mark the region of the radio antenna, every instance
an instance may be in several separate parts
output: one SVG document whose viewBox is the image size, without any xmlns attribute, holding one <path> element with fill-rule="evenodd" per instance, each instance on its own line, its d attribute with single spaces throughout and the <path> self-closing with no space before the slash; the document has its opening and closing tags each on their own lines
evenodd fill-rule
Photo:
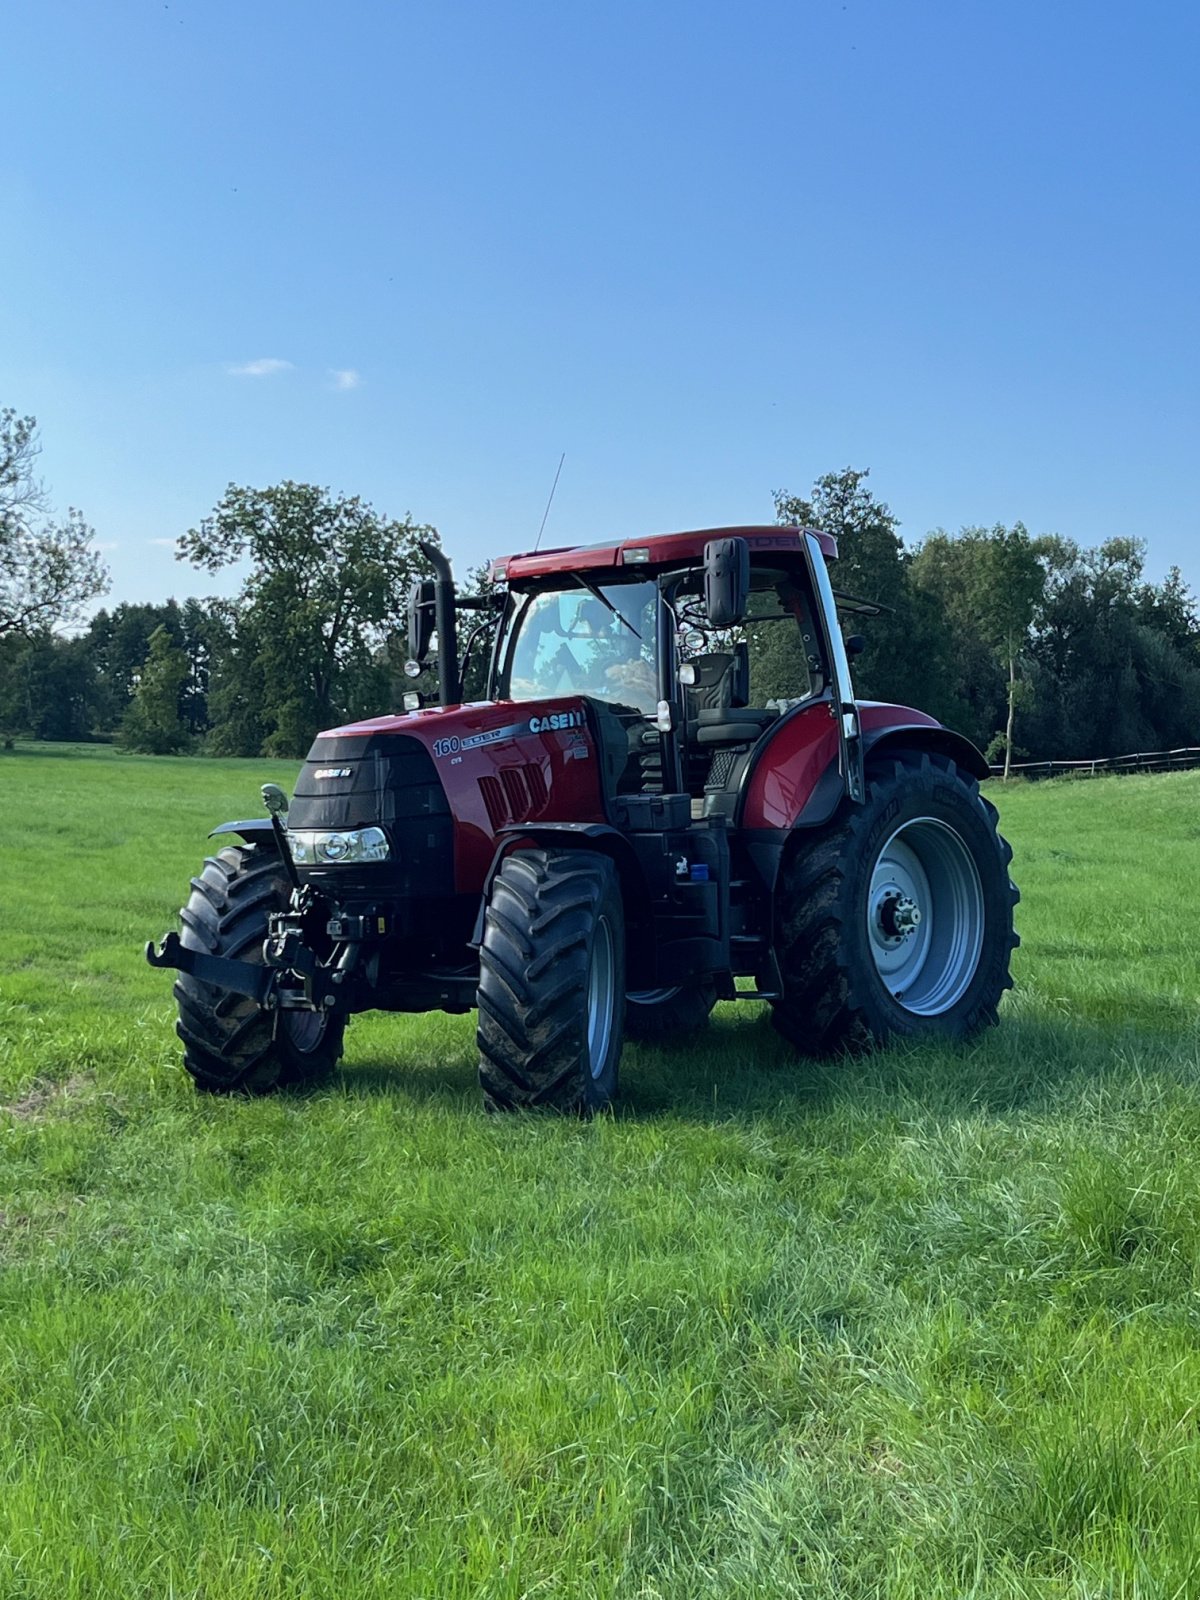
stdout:
<svg viewBox="0 0 1200 1600">
<path fill-rule="evenodd" d="M 538 549 L 550 510 L 565 457 L 565 450 L 561 455 L 545 510 L 542 518 L 534 548 L 535 553 Z"/>
</svg>

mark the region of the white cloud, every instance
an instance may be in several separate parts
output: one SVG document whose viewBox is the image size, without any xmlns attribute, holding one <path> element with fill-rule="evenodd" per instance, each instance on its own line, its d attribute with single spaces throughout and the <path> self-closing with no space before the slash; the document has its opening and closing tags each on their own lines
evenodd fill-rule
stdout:
<svg viewBox="0 0 1200 1600">
<path fill-rule="evenodd" d="M 240 364 L 230 365 L 227 369 L 229 375 L 251 377 L 265 377 L 293 369 L 293 363 L 279 358 L 259 358 Z"/>
<path fill-rule="evenodd" d="M 159 537 L 157 538 L 152 538 L 147 541 L 150 545 L 166 548 L 173 548 L 177 542 L 175 538 L 165 537 Z"/>
<path fill-rule="evenodd" d="M 331 381 L 331 385 L 335 390 L 342 391 L 352 390 L 360 386 L 362 381 L 361 376 L 355 369 L 330 369 L 329 374 Z"/>
</svg>

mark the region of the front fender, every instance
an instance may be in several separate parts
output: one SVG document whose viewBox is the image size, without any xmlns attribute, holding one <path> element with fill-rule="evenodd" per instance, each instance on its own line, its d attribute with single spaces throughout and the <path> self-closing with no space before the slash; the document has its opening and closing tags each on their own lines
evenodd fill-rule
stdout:
<svg viewBox="0 0 1200 1600">
<path fill-rule="evenodd" d="M 209 838 L 229 834 L 237 834 L 248 844 L 278 848 L 271 820 L 267 818 L 238 821 L 232 821 L 219 825 L 210 831 Z"/>
<path fill-rule="evenodd" d="M 573 845 L 599 850 L 613 859 L 619 873 L 623 892 L 628 904 L 642 883 L 641 871 L 634 851 L 627 837 L 609 824 L 592 822 L 580 823 L 511 824 L 498 831 L 493 855 L 485 878 L 474 928 L 469 944 L 477 949 L 483 936 L 484 920 L 493 882 L 505 857 L 522 842 L 552 848 L 569 848 Z"/>
</svg>

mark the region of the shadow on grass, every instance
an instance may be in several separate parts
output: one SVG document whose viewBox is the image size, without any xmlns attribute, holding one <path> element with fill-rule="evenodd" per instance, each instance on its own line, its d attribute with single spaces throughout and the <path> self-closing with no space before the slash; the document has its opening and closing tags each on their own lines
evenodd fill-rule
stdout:
<svg viewBox="0 0 1200 1600">
<path fill-rule="evenodd" d="M 1120 1094 L 1153 1075 L 1193 1087 L 1200 1081 L 1200 1034 L 1194 1014 L 1181 1007 L 1156 1029 L 1067 1018 L 1013 1016 L 971 1043 L 899 1045 L 862 1056 L 822 1060 L 797 1055 L 773 1030 L 763 1008 L 718 1016 L 708 1033 L 670 1048 L 627 1045 L 623 1056 L 621 1091 L 614 1110 L 618 1119 L 682 1118 L 703 1122 L 731 1119 L 789 1121 L 817 1114 L 848 1101 L 886 1113 L 900 1111 L 948 1118 L 1046 1109 L 1103 1090 Z M 395 1059 L 351 1062 L 335 1081 L 334 1092 L 352 1096 L 386 1095 L 460 1111 L 479 1104 L 473 1054 L 455 1054 L 453 1059 L 405 1061 L 400 1035 Z"/>
<path fill-rule="evenodd" d="M 349 1097 L 392 1096 L 424 1104 L 442 1104 L 460 1108 L 477 1100 L 479 1094 L 474 1061 L 456 1059 L 431 1065 L 426 1061 L 407 1061 L 401 1058 L 398 1050 L 397 1059 L 385 1061 L 375 1059 L 345 1064 L 331 1083 L 334 1091 Z M 304 1090 L 292 1091 L 303 1095 Z"/>
</svg>

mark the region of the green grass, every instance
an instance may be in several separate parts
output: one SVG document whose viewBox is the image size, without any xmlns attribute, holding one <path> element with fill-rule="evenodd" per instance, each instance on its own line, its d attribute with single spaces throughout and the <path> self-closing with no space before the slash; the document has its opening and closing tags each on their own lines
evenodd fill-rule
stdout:
<svg viewBox="0 0 1200 1600">
<path fill-rule="evenodd" d="M 1023 892 L 1017 986 L 998 1029 L 970 1049 L 906 1049 L 831 1067 L 791 1057 L 755 1005 L 722 1008 L 703 1049 L 626 1052 L 620 1111 L 593 1124 L 484 1118 L 476 1099 L 471 1018 L 361 1018 L 350 1028 L 344 1072 L 327 1090 L 257 1102 L 197 1099 L 178 1065 L 168 976 L 145 967 L 139 947 L 170 925 L 211 823 L 255 811 L 258 782 L 293 777 L 293 764 L 138 759 L 111 752 L 28 747 L 0 760 L 0 1597 L 19 1597 L 577 1597 L 1190 1597 L 1200 1593 L 1200 925 L 1195 910 L 1200 774 L 1021 787 L 997 794 Z"/>
</svg>

